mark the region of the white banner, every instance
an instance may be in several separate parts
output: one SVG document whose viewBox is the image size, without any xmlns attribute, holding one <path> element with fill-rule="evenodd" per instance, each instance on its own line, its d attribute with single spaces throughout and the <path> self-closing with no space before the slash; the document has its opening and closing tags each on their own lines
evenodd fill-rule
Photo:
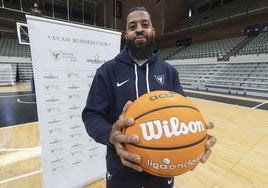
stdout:
<svg viewBox="0 0 268 188">
<path fill-rule="evenodd" d="M 106 148 L 96 142 L 88 136 L 81 118 L 81 113 L 85 105 L 88 92 L 94 75 L 97 68 L 104 62 L 114 57 L 120 51 L 120 43 L 121 33 L 112 31 L 58 21 L 26 15 L 29 34 L 35 84 L 39 125 L 41 141 L 44 184 L 44 188 L 62 187 L 66 188 L 71 187 L 80 187 L 105 176 L 105 162 Z"/>
</svg>

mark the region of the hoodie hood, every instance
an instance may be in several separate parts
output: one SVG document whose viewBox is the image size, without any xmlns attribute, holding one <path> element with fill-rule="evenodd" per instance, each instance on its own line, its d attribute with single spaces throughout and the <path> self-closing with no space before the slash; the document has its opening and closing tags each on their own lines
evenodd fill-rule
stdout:
<svg viewBox="0 0 268 188">
<path fill-rule="evenodd" d="M 149 78 L 149 67 L 158 61 L 157 60 L 157 59 L 160 53 L 160 51 L 155 49 L 151 57 L 141 66 L 137 65 L 137 64 L 134 60 L 129 54 L 129 51 L 127 46 L 123 47 L 125 48 L 114 58 L 116 59 L 123 63 L 127 64 L 131 66 L 134 66 L 135 76 L 135 83 L 136 99 L 139 98 L 139 92 L 138 81 L 139 83 L 138 69 L 146 69 L 146 85 L 147 93 L 151 92 L 150 91 Z"/>
</svg>

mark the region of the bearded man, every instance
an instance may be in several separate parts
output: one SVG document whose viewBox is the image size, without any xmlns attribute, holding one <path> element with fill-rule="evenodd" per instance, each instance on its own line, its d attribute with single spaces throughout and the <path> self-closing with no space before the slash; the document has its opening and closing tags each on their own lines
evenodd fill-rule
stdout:
<svg viewBox="0 0 268 188">
<path fill-rule="evenodd" d="M 160 51 L 154 49 L 155 33 L 155 29 L 152 24 L 149 12 L 143 7 L 135 7 L 129 11 L 127 18 L 126 29 L 124 34 L 126 41 L 126 45 L 122 51 L 114 58 L 104 63 L 97 71 L 93 80 L 88 96 L 86 105 L 83 111 L 82 116 L 87 132 L 96 142 L 103 144 L 107 146 L 106 167 L 107 165 L 106 182 L 106 188 L 119 188 L 123 187 L 130 188 L 172 188 L 174 185 L 174 177 L 160 177 L 149 174 L 143 171 L 140 165 L 141 160 L 141 156 L 134 153 L 127 152 L 124 148 L 124 143 L 130 143 L 134 144 L 139 142 L 139 137 L 136 135 L 126 136 L 121 133 L 122 129 L 133 124 L 134 118 L 124 119 L 123 115 L 131 103 L 142 95 L 151 91 L 158 90 L 168 90 L 184 95 L 179 79 L 177 70 L 172 66 L 166 62 L 159 60 L 158 58 Z M 200 161 L 205 162 L 208 158 L 211 152 L 210 148 L 214 145 L 216 141 L 215 137 L 210 136 L 207 142 L 206 151 Z M 214 127 L 212 123 L 207 123 L 207 129 Z"/>
</svg>

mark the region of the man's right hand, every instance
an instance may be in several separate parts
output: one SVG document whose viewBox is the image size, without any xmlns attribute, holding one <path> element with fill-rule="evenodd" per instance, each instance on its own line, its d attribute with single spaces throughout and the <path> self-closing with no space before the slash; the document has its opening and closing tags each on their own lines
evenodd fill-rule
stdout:
<svg viewBox="0 0 268 188">
<path fill-rule="evenodd" d="M 116 151 L 118 156 L 119 156 L 123 165 L 133 169 L 141 172 L 142 170 L 141 166 L 139 165 L 141 161 L 141 157 L 140 156 L 130 152 L 126 151 L 123 145 L 125 143 L 130 143 L 135 144 L 139 142 L 139 138 L 137 135 L 133 135 L 127 136 L 122 134 L 122 129 L 126 127 L 130 126 L 134 124 L 134 119 L 132 118 L 124 119 L 124 113 L 125 113 L 127 109 L 132 103 L 131 101 L 128 101 L 123 108 L 123 110 L 117 121 L 113 124 L 111 133 L 110 134 L 110 143 L 114 145 Z"/>
</svg>

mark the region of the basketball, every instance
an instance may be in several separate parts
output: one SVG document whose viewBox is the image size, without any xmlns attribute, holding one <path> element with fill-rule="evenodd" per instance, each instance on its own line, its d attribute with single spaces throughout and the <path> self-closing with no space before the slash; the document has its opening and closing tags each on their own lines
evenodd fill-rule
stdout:
<svg viewBox="0 0 268 188">
<path fill-rule="evenodd" d="M 133 102 L 126 111 L 124 115 L 125 118 L 134 118 L 135 122 L 133 125 L 122 130 L 123 135 L 131 135 L 135 134 L 139 136 L 140 140 L 136 145 L 125 143 L 124 147 L 128 151 L 137 154 L 141 156 L 141 166 L 145 172 L 158 176 L 167 177 L 176 176 L 185 173 L 190 170 L 195 168 L 202 156 L 205 150 L 205 143 L 207 139 L 207 134 L 205 122 L 203 116 L 194 104 L 187 98 L 179 94 L 170 91 L 158 90 L 143 95 Z"/>
</svg>

